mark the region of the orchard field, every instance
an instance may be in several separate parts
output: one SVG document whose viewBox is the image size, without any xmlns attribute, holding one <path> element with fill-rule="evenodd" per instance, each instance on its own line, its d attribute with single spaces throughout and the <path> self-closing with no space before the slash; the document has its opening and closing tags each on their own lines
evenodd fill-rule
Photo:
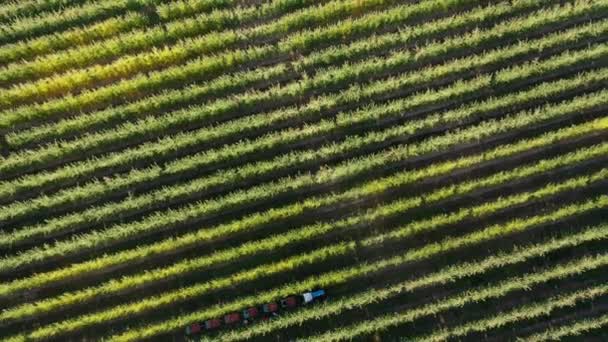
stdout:
<svg viewBox="0 0 608 342">
<path fill-rule="evenodd" d="M 608 0 L 3 0 L 0 5 L 0 341 L 446 341 L 588 341 L 608 338 Z M 328 299 L 281 313 L 277 317 L 186 336 L 188 326 L 315 289 L 325 289 Z"/>
</svg>

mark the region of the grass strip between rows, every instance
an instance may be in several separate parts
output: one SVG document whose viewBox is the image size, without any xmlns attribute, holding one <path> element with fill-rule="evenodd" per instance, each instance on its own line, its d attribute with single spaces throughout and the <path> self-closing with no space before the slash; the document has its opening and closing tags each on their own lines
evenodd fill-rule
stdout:
<svg viewBox="0 0 608 342">
<path fill-rule="evenodd" d="M 156 7 L 157 12 L 162 19 L 167 20 L 173 20 L 191 17 L 202 12 L 208 12 L 213 9 L 217 8 L 236 7 L 240 7 L 250 2 L 247 0 L 174 0 L 172 1 L 159 3 Z"/>
</svg>

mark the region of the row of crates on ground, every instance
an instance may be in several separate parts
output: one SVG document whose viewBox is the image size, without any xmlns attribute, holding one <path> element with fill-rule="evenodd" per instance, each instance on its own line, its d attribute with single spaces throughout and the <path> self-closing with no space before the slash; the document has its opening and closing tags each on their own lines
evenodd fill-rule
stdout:
<svg viewBox="0 0 608 342">
<path fill-rule="evenodd" d="M 238 312 L 229 313 L 220 318 L 209 319 L 203 322 L 194 323 L 186 328 L 186 335 L 193 335 L 209 331 L 219 330 L 223 327 L 242 325 L 246 325 L 258 320 L 267 320 L 275 316 L 278 316 L 281 311 L 293 309 L 305 305 L 324 300 L 327 296 L 325 290 L 320 290 L 312 291 L 301 294 L 286 297 L 277 302 L 270 302 L 257 307 L 251 307 Z"/>
</svg>

